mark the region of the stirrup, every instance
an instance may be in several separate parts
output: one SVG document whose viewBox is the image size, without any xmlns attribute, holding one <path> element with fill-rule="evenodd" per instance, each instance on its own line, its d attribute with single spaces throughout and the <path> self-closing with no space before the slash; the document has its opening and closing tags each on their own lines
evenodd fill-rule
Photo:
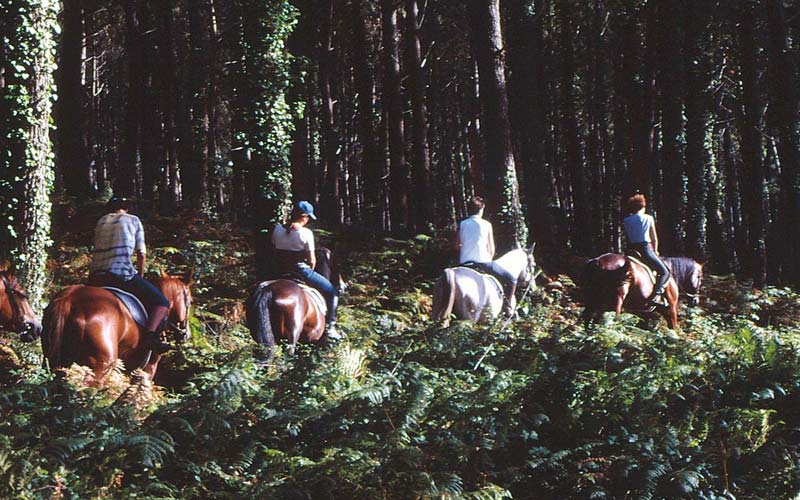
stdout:
<svg viewBox="0 0 800 500">
<path fill-rule="evenodd" d="M 669 303 L 663 292 L 654 295 L 650 299 L 650 303 L 655 306 L 659 307 L 663 307 L 665 308 L 669 307 Z"/>
<path fill-rule="evenodd" d="M 175 349 L 175 347 L 168 343 L 161 341 L 159 333 L 154 332 L 145 332 L 145 338 L 143 342 L 144 347 L 148 350 L 152 350 L 154 353 L 159 354 Z"/>
</svg>

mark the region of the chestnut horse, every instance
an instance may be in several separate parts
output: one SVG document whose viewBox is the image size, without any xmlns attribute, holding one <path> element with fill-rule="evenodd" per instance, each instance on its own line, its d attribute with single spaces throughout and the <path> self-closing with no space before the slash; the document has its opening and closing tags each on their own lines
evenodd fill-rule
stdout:
<svg viewBox="0 0 800 500">
<path fill-rule="evenodd" d="M 21 287 L 11 270 L 0 271 L 0 330 L 14 331 L 19 334 L 22 340 L 28 342 L 35 340 L 40 335 L 42 328 L 27 300 L 27 294 Z"/>
<path fill-rule="evenodd" d="M 586 262 L 583 269 L 581 285 L 586 308 L 582 316 L 586 324 L 597 321 L 604 311 L 614 311 L 619 315 L 623 309 L 639 315 L 646 315 L 653 312 L 656 308 L 648 303 L 654 287 L 650 272 L 640 263 L 624 255 L 607 253 Z M 658 307 L 672 330 L 678 326 L 677 312 L 678 287 L 674 278 L 670 276 L 664 295 L 668 303 L 668 308 Z"/>
<path fill-rule="evenodd" d="M 252 291 L 245 304 L 248 327 L 254 340 L 260 345 L 266 346 L 269 358 L 277 341 L 282 340 L 289 341 L 291 353 L 298 342 L 319 342 L 323 337 L 326 320 L 325 314 L 307 292 L 293 279 L 280 278 L 258 286 Z M 333 285 L 341 290 L 344 288 L 344 281 L 332 261 L 332 252 L 323 246 L 316 249 L 317 261 L 315 271 L 331 281 Z"/>
<path fill-rule="evenodd" d="M 42 336 L 42 348 L 52 370 L 63 367 L 68 367 L 75 363 L 90 367 L 95 375 L 95 380 L 99 382 L 119 358 L 129 370 L 139 367 L 152 379 L 162 355 L 145 350 L 141 342 L 145 333 L 122 302 L 109 290 L 95 286 L 78 285 L 65 288 L 51 301 L 44 313 L 44 332 Z M 185 331 L 188 327 L 188 316 L 191 305 L 191 271 L 185 278 L 185 283 L 181 278 L 166 275 L 162 272 L 162 276 L 153 282 L 171 303 L 167 319 L 171 328 L 180 330 L 184 340 L 186 336 Z"/>
</svg>

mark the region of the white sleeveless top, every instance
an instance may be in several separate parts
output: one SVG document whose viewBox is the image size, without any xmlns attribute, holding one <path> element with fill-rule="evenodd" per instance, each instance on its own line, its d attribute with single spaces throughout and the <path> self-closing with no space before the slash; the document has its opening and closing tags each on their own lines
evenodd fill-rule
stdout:
<svg viewBox="0 0 800 500">
<path fill-rule="evenodd" d="M 493 257 L 489 251 L 489 243 L 492 233 L 492 227 L 490 223 L 476 214 L 462 221 L 459 226 L 459 234 L 461 245 L 459 259 L 459 263 L 471 262 L 482 263 L 491 262 Z"/>
<path fill-rule="evenodd" d="M 650 230 L 654 225 L 654 221 L 651 215 L 638 213 L 626 217 L 623 221 L 627 237 L 630 244 L 635 244 L 645 242 L 651 242 Z"/>
<path fill-rule="evenodd" d="M 314 237 L 310 229 L 303 227 L 297 230 L 292 229 L 288 230 L 281 224 L 277 224 L 272 233 L 272 241 L 275 248 L 279 250 L 296 251 L 308 251 L 313 254 L 315 250 Z"/>
</svg>

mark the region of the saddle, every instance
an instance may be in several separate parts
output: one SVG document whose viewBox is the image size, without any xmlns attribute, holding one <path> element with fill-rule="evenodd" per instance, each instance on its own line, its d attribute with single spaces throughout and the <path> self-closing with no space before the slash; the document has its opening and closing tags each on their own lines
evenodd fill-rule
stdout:
<svg viewBox="0 0 800 500">
<path fill-rule="evenodd" d="M 139 299 L 134 295 L 121 289 L 109 286 L 102 286 L 101 288 L 108 290 L 118 298 L 128 310 L 136 323 L 141 327 L 147 327 L 148 317 L 147 310 Z"/>
<path fill-rule="evenodd" d="M 327 314 L 327 307 L 326 302 L 322 294 L 317 290 L 306 284 L 302 279 L 299 274 L 291 273 L 287 273 L 274 279 L 261 282 L 258 286 L 259 289 L 267 286 L 281 279 L 292 281 L 298 285 L 307 295 L 318 308 L 323 316 Z"/>
<path fill-rule="evenodd" d="M 479 274 L 484 277 L 488 279 L 496 286 L 498 291 L 501 298 L 505 298 L 503 286 L 496 277 L 482 269 L 479 264 L 471 262 L 466 262 L 468 263 L 461 264 L 452 269 L 463 268 L 468 269 Z"/>
<path fill-rule="evenodd" d="M 655 270 L 650 267 L 645 261 L 641 253 L 636 250 L 628 250 L 625 254 L 627 258 L 640 265 L 646 270 L 652 284 L 655 285 L 657 281 L 657 274 Z"/>
</svg>

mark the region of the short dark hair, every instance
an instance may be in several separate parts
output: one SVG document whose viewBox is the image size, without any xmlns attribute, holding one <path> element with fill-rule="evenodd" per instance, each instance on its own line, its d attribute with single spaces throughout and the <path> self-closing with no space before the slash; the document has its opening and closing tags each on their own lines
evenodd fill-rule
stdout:
<svg viewBox="0 0 800 500">
<path fill-rule="evenodd" d="M 481 209 L 485 208 L 485 203 L 483 198 L 479 196 L 473 196 L 469 201 L 467 206 L 468 214 L 471 215 L 475 215 L 479 213 Z"/>
<path fill-rule="evenodd" d="M 129 198 L 118 196 L 114 196 L 107 202 L 106 207 L 108 210 L 113 212 L 122 209 L 129 211 L 133 209 L 134 205 L 134 201 Z"/>
<path fill-rule="evenodd" d="M 637 212 L 643 208 L 647 206 L 645 195 L 640 193 L 637 193 L 627 199 L 626 206 L 628 212 L 632 214 Z"/>
</svg>

